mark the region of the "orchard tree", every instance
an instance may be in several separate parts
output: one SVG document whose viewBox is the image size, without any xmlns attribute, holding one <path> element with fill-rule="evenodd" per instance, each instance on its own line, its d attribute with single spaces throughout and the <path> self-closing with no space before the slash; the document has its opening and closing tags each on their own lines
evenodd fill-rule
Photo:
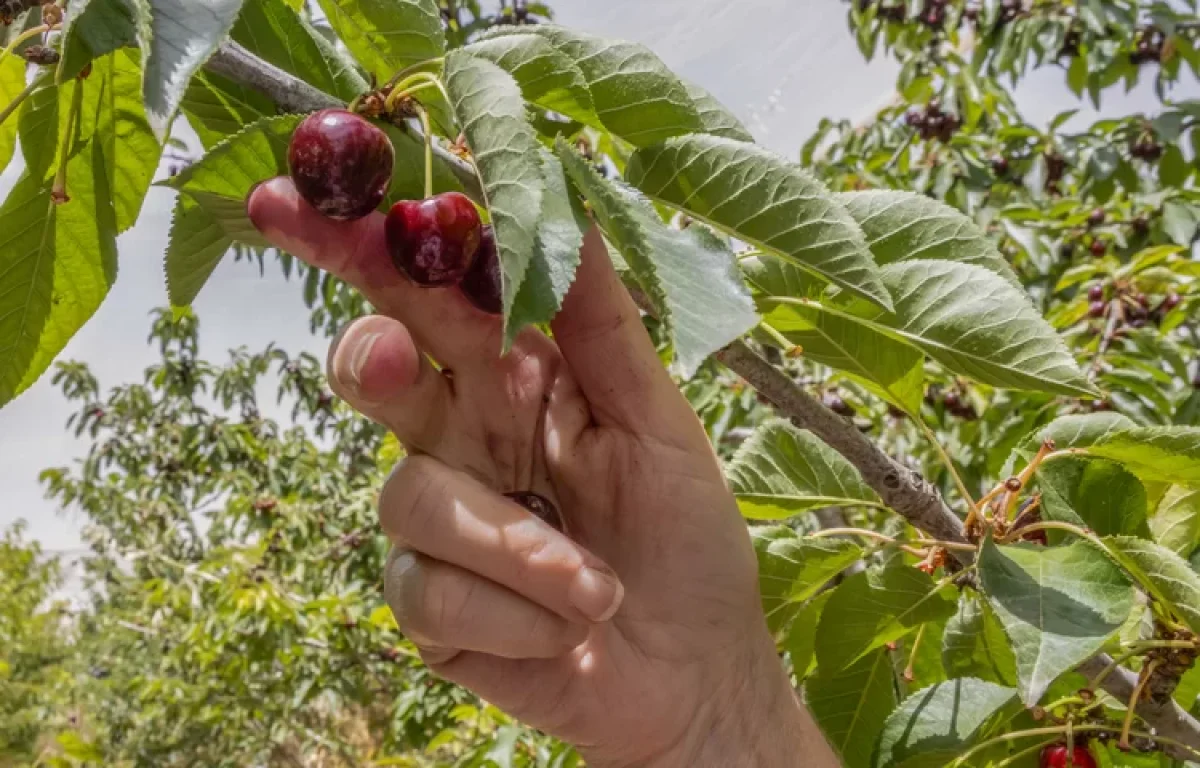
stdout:
<svg viewBox="0 0 1200 768">
<path fill-rule="evenodd" d="M 700 87 L 675 76 L 647 48 L 538 22 L 546 9 L 517 5 L 493 20 L 463 21 L 478 8 L 415 0 L 321 0 L 323 25 L 288 0 L 78 0 L 63 20 L 53 4 L 13 16 L 12 50 L 45 35 L 30 79 L 22 61 L 6 55 L 24 174 L 4 204 L 0 267 L 15 287 L 0 295 L 0 338 L 14 353 L 0 362 L 0 400 L 29 387 L 100 301 L 115 275 L 115 234 L 133 223 L 174 120 L 183 116 L 205 151 L 166 183 L 180 192 L 164 267 L 176 315 L 159 318 L 162 339 L 228 251 L 297 265 L 268 251 L 244 211 L 253 185 L 289 171 L 312 206 L 337 219 L 384 212 L 395 267 L 415 282 L 465 292 L 481 310 L 503 315 L 507 337 L 553 319 L 572 280 L 585 228 L 596 222 L 662 350 L 728 460 L 729 477 L 759 552 L 766 618 L 814 714 L 848 766 L 1143 763 L 1196 759 L 1200 577 L 1192 562 L 1200 542 L 1200 399 L 1193 386 L 1197 263 L 1190 252 L 1200 218 L 1194 183 L 1195 104 L 1165 101 L 1184 70 L 1197 68 L 1195 9 L 1158 3 L 1001 0 L 979 6 L 936 0 L 854 0 L 851 25 L 866 54 L 883 46 L 902 61 L 897 103 L 865 127 L 826 123 L 797 164 L 759 148 L 736 118 Z M 99 746 L 131 762 L 343 760 L 437 742 L 456 710 L 438 704 L 401 737 L 380 723 L 422 674 L 414 665 L 390 678 L 329 628 L 332 614 L 367 615 L 372 649 L 391 631 L 376 588 L 383 546 L 369 520 L 385 452 L 379 432 L 347 414 L 325 419 L 314 361 L 279 359 L 305 416 L 337 436 L 331 449 L 262 423 L 248 385 L 276 356 L 247 356 L 217 373 L 194 360 L 194 344 L 171 342 L 147 384 L 84 410 L 82 425 L 121 430 L 95 447 L 78 475 L 49 474 L 52 491 L 97 521 L 92 569 L 106 580 L 87 619 L 97 642 L 117 642 L 114 625 L 141 635 L 128 667 L 105 678 L 140 694 L 97 712 L 109 721 Z M 1154 76 L 1162 114 L 1108 120 L 1073 133 L 1068 112 L 1043 129 L 1025 124 L 1005 80 L 1062 64 L 1069 87 L 1099 103 L 1108 87 Z M 315 328 L 329 329 L 368 307 L 336 280 L 302 269 Z M 574 758 L 514 728 L 526 765 Z M 366 539 L 378 544 L 343 567 L 312 553 Z M 99 397 L 85 370 L 66 364 L 56 375 L 83 399 Z M 463 747 L 468 765 L 506 764 L 495 743 Z M 208 396 L 243 416 L 228 437 L 222 422 L 199 405 Z M 346 722 L 364 723 L 371 744 L 352 745 Z M 254 505 L 273 501 L 289 511 L 282 521 Z"/>
</svg>

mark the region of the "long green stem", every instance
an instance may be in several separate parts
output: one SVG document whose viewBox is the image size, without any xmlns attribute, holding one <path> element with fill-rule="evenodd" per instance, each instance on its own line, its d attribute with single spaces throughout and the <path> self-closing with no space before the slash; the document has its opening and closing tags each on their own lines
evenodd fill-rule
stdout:
<svg viewBox="0 0 1200 768">
<path fill-rule="evenodd" d="M 66 204 L 70 199 L 67 189 L 67 171 L 72 143 L 80 117 L 84 84 L 83 80 L 75 80 L 71 105 L 62 139 L 58 160 L 59 164 L 51 192 L 51 200 L 56 204 Z"/>
<path fill-rule="evenodd" d="M 36 79 L 28 84 L 13 100 L 0 111 L 0 126 L 6 121 L 36 89 L 40 82 Z"/>
<path fill-rule="evenodd" d="M 428 111 L 421 107 L 419 112 L 424 132 L 425 150 L 425 198 L 428 199 L 433 196 L 433 135 Z"/>
</svg>

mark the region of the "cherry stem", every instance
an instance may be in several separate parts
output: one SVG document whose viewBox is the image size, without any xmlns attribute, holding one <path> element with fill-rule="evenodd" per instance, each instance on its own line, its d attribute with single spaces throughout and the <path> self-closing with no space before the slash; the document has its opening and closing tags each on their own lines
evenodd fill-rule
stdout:
<svg viewBox="0 0 1200 768">
<path fill-rule="evenodd" d="M 35 79 L 28 84 L 13 100 L 12 102 L 0 110 L 0 126 L 6 121 L 36 89 L 39 84 L 39 80 Z"/>
<path fill-rule="evenodd" d="M 444 63 L 444 57 L 438 57 L 413 64 L 397 73 L 385 85 L 385 87 L 394 87 L 399 82 L 407 78 L 412 75 L 422 71 L 425 67 Z"/>
<path fill-rule="evenodd" d="M 793 349 L 797 346 L 788 340 L 785 336 L 772 326 L 765 322 L 761 322 L 759 328 L 764 334 L 770 337 L 772 341 L 782 347 L 786 354 L 790 354 Z"/>
<path fill-rule="evenodd" d="M 904 679 L 908 682 L 913 682 L 915 678 L 915 668 L 916 656 L 919 650 L 922 639 L 928 624 L 922 624 L 917 633 L 914 639 L 910 653 L 908 663 L 903 673 Z"/>
<path fill-rule="evenodd" d="M 414 86 L 419 85 L 432 85 L 442 90 L 441 81 L 434 74 L 427 72 L 416 72 L 395 84 L 385 102 L 385 109 L 389 111 L 394 110 L 398 102 L 416 90 Z M 443 95 L 446 95 L 443 89 Z"/>
<path fill-rule="evenodd" d="M 53 184 L 51 192 L 51 199 L 54 203 L 60 205 L 70 201 L 67 189 L 67 172 L 69 161 L 69 154 L 81 111 L 84 82 L 77 79 L 74 86 L 74 91 L 60 150 L 59 165 Z"/>
<path fill-rule="evenodd" d="M 904 545 L 904 542 L 871 529 L 845 528 L 827 528 L 808 535 L 812 538 L 819 538 L 835 536 L 857 536 L 872 539 L 890 544 Z M 957 542 L 951 542 L 920 538 L 910 542 L 922 546 L 934 546 L 956 551 L 974 552 L 978 549 L 973 545 Z"/>
<path fill-rule="evenodd" d="M 40 25 L 24 32 L 17 36 L 0 54 L 0 60 L 2 60 L 10 54 L 15 55 L 15 51 L 19 45 L 32 38 L 47 32 L 56 31 L 60 29 L 60 25 Z"/>
<path fill-rule="evenodd" d="M 1082 528 L 1068 523 L 1053 521 L 1044 521 L 1027 526 L 1017 531 L 1012 532 L 996 541 L 1001 544 L 1010 543 L 1020 537 L 1036 531 L 1053 529 L 1066 531 L 1093 542 L 1106 551 L 1108 550 L 1093 534 Z"/>
<path fill-rule="evenodd" d="M 1037 752 L 1056 742 L 1057 738 L 1052 738 L 1047 740 L 1039 742 L 1008 757 L 995 764 L 992 768 L 1004 768 L 1009 765 L 1032 753 Z"/>
<path fill-rule="evenodd" d="M 430 118 L 427 110 L 422 107 L 418 107 L 424 133 L 425 149 L 425 185 L 424 190 L 426 199 L 433 197 L 433 136 Z"/>
<path fill-rule="evenodd" d="M 1098 674 L 1089 682 L 1088 687 L 1091 691 L 1096 691 L 1106 678 L 1119 667 L 1124 662 L 1135 656 L 1141 655 L 1145 651 L 1142 647 L 1127 651 L 1117 656 L 1111 661 L 1109 665 Z"/>
<path fill-rule="evenodd" d="M 1159 659 L 1154 659 L 1143 669 L 1138 682 L 1130 698 L 1118 746 L 1123 750 L 1130 749 L 1129 738 L 1138 703 L 1141 699 L 1143 693 L 1155 670 L 1161 662 Z"/>
</svg>

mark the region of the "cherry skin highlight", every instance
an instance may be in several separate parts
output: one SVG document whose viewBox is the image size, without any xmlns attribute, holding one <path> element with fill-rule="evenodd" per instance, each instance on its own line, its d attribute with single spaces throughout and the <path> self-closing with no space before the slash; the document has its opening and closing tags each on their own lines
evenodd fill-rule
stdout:
<svg viewBox="0 0 1200 768">
<path fill-rule="evenodd" d="M 1040 768 L 1068 768 L 1068 762 L 1073 763 L 1074 768 L 1097 768 L 1097 763 L 1085 745 L 1075 745 L 1073 753 L 1069 756 L 1073 759 L 1068 760 L 1068 750 L 1066 744 L 1056 744 L 1044 747 L 1039 760 Z"/>
<path fill-rule="evenodd" d="M 390 141 L 383 131 L 358 115 L 342 109 L 327 109 L 310 115 L 295 129 L 289 148 L 290 175 L 301 197 L 324 216 L 337 220 L 352 220 L 362 218 L 378 208 L 384 199 L 391 181 L 394 164 L 394 150 Z"/>
<path fill-rule="evenodd" d="M 477 210 L 468 197 L 451 191 L 423 201 L 402 201 L 395 204 L 387 215 L 385 230 L 388 249 L 395 266 L 413 282 L 426 287 L 453 285 L 459 283 L 467 272 L 480 246 L 482 238 L 482 224 Z"/>
<path fill-rule="evenodd" d="M 472 264 L 460 283 L 461 290 L 470 303 L 487 314 L 496 315 L 502 314 L 503 308 L 501 268 L 493 228 L 489 226 L 483 228 L 481 243 Z"/>
</svg>

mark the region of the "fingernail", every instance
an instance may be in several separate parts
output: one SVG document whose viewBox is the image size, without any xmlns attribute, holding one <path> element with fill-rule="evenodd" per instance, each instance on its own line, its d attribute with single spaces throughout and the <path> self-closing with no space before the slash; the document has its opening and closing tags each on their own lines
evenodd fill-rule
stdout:
<svg viewBox="0 0 1200 768">
<path fill-rule="evenodd" d="M 393 549 L 389 554 L 384 573 L 384 587 L 385 599 L 398 623 L 403 622 L 404 618 L 402 611 L 403 602 L 399 599 L 403 587 L 404 577 L 417 566 L 417 559 L 414 553 L 408 550 L 398 551 Z"/>
<path fill-rule="evenodd" d="M 348 351 L 350 367 L 349 373 L 356 391 L 361 391 L 362 385 L 362 374 L 374 346 L 382 334 L 378 333 L 370 333 L 356 340 L 353 347 Z"/>
<path fill-rule="evenodd" d="M 620 607 L 624 594 L 623 586 L 615 574 L 585 566 L 580 568 L 569 589 L 568 598 L 571 604 L 590 620 L 596 623 L 601 623 L 610 619 Z"/>
</svg>

